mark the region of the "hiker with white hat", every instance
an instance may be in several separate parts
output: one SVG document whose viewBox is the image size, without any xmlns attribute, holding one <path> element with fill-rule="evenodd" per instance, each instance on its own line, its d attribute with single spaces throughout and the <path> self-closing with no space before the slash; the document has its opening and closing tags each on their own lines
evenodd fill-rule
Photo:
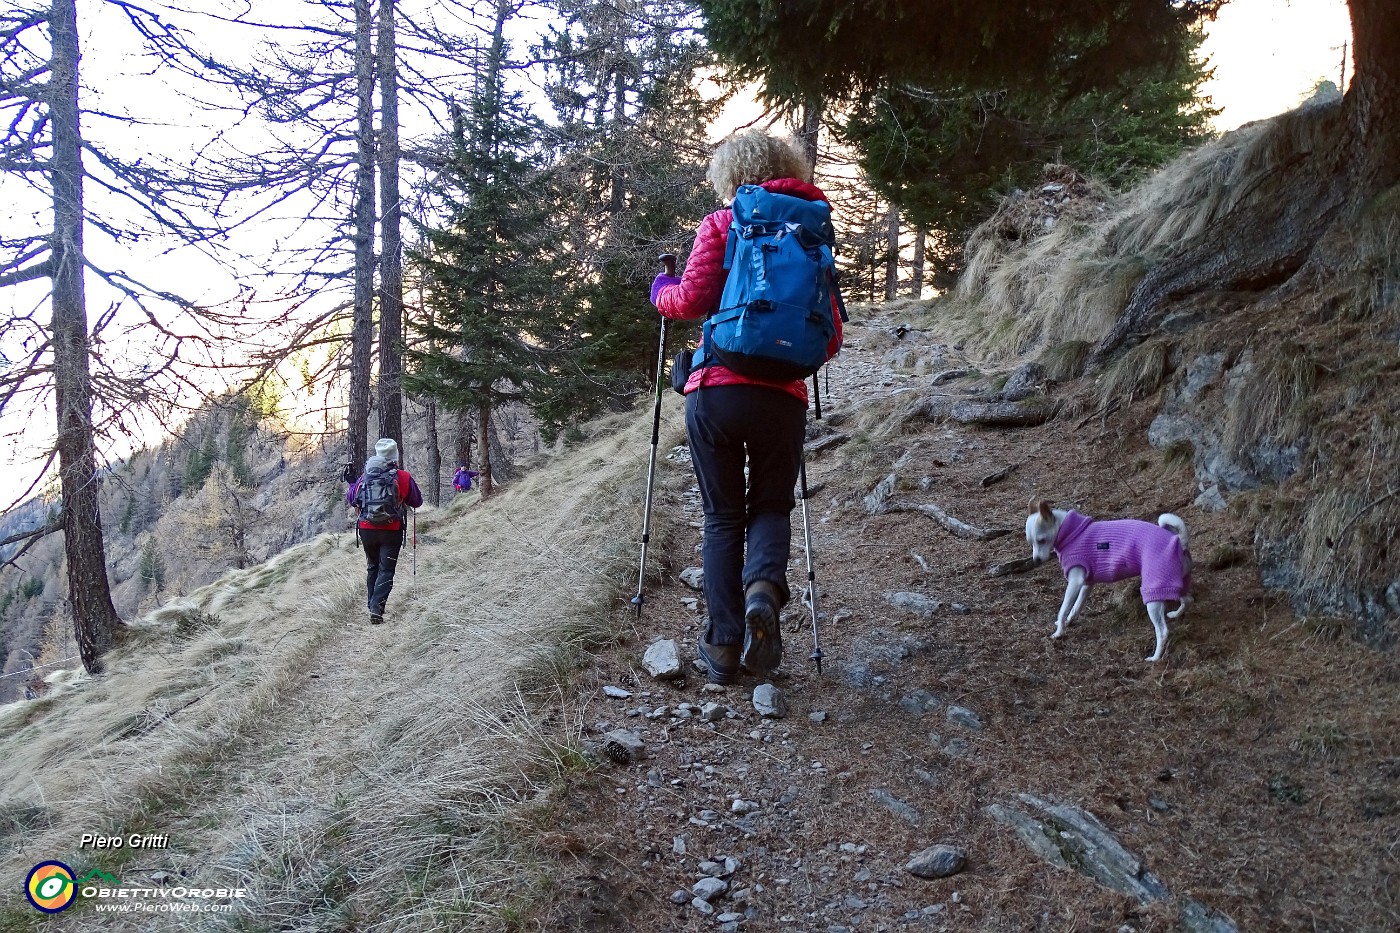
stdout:
<svg viewBox="0 0 1400 933">
<path fill-rule="evenodd" d="M 399 468 L 399 447 L 392 438 L 380 438 L 375 445 L 375 455 L 366 460 L 364 472 L 348 489 L 345 501 L 356 508 L 359 514 L 357 533 L 366 555 L 369 622 L 373 625 L 382 623 L 388 597 L 392 588 L 397 561 L 405 539 L 405 514 L 407 509 L 420 507 L 423 502 L 421 491 L 408 471 Z"/>
</svg>

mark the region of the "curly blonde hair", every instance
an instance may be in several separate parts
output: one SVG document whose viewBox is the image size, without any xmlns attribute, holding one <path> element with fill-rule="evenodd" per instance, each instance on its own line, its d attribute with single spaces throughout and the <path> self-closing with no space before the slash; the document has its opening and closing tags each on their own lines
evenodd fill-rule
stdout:
<svg viewBox="0 0 1400 933">
<path fill-rule="evenodd" d="M 773 137 L 759 130 L 752 130 L 728 137 L 714 153 L 707 174 L 707 179 L 722 200 L 728 202 L 735 196 L 738 186 L 746 184 L 757 184 L 774 179 L 790 177 L 810 182 L 810 167 L 804 154 L 791 139 Z"/>
</svg>

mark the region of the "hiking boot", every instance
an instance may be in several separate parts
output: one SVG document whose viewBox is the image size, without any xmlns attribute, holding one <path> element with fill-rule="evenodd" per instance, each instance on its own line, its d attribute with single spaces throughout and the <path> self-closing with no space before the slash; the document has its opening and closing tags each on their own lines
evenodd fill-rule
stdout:
<svg viewBox="0 0 1400 933">
<path fill-rule="evenodd" d="M 369 623 L 372 625 L 382 624 L 384 620 L 382 613 L 372 612 L 369 615 Z"/>
<path fill-rule="evenodd" d="M 746 627 L 740 663 L 748 670 L 760 674 L 765 674 L 777 668 L 782 658 L 782 648 L 779 615 L 781 592 L 776 585 L 768 581 L 755 581 L 746 589 L 745 621 Z"/>
<path fill-rule="evenodd" d="M 739 665 L 740 645 L 713 645 L 707 642 L 703 633 L 699 641 L 699 658 L 708 670 L 708 682 L 719 685 L 730 685 L 734 683 L 739 673 Z"/>
</svg>

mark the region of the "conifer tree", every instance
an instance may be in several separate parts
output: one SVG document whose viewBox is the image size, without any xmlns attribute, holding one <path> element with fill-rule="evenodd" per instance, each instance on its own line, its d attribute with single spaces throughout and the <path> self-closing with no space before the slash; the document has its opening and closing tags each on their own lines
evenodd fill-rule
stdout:
<svg viewBox="0 0 1400 933">
<path fill-rule="evenodd" d="M 662 251 L 683 252 L 700 217 L 718 206 L 703 179 L 709 154 L 705 135 L 723 100 L 702 96 L 695 76 L 713 64 L 713 57 L 699 37 L 696 7 L 686 0 L 632 0 L 611 4 L 558 0 L 561 21 L 541 44 L 548 75 L 546 90 L 557 118 L 550 130 L 560 200 L 557 206 L 568 261 L 576 268 L 567 302 L 574 310 L 564 332 L 570 352 L 559 372 L 560 382 L 541 410 L 547 431 L 596 413 L 610 398 L 628 395 L 645 382 L 655 359 L 656 313 L 647 300 L 649 283 L 658 270 L 656 255 Z"/>
<path fill-rule="evenodd" d="M 1195 55 L 1201 34 L 1185 31 L 1174 59 L 1091 89 L 1076 89 L 1063 80 L 1031 88 L 1005 85 L 989 90 L 891 85 L 861 95 L 851 106 L 840 133 L 859 155 L 858 162 L 870 184 L 884 197 L 897 199 L 912 223 L 954 234 L 952 242 L 960 242 L 962 233 L 984 219 L 1009 190 L 1034 184 L 1046 162 L 1058 162 L 1117 187 L 1127 187 L 1189 146 L 1211 136 L 1210 119 L 1219 112 L 1200 100 L 1200 86 L 1210 73 Z M 960 251 L 935 251 L 932 258 L 942 277 L 959 267 Z"/>
<path fill-rule="evenodd" d="M 454 131 L 443 143 L 440 174 L 430 188 L 444 219 L 440 226 L 420 224 L 423 242 L 408 253 L 418 271 L 431 314 L 411 324 L 427 348 L 407 351 L 413 370 L 404 379 L 410 393 L 434 395 L 452 409 L 472 409 L 478 413 L 478 455 L 482 496 L 491 494 L 489 431 L 491 411 L 503 403 L 544 398 L 554 382 L 550 349 L 558 345 L 560 280 L 556 238 L 549 223 L 547 181 L 536 141 L 540 127 L 521 94 L 506 85 L 509 47 L 504 30 L 519 8 L 510 0 L 495 0 L 489 41 L 477 55 L 475 86 L 464 110 L 454 114 Z"/>
</svg>

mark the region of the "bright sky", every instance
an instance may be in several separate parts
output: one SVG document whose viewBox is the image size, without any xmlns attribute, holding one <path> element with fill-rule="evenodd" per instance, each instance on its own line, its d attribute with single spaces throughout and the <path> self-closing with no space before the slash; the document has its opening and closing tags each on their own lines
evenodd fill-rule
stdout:
<svg viewBox="0 0 1400 933">
<path fill-rule="evenodd" d="M 1317 82 L 1325 79 L 1341 86 L 1343 50 L 1347 45 L 1346 81 L 1350 81 L 1350 20 L 1345 0 L 1230 0 L 1213 23 L 1207 24 L 1207 38 L 1202 49 L 1215 67 L 1215 76 L 1203 89 L 1224 110 L 1215 124 L 1224 131 L 1292 109 L 1309 97 Z"/>
</svg>

